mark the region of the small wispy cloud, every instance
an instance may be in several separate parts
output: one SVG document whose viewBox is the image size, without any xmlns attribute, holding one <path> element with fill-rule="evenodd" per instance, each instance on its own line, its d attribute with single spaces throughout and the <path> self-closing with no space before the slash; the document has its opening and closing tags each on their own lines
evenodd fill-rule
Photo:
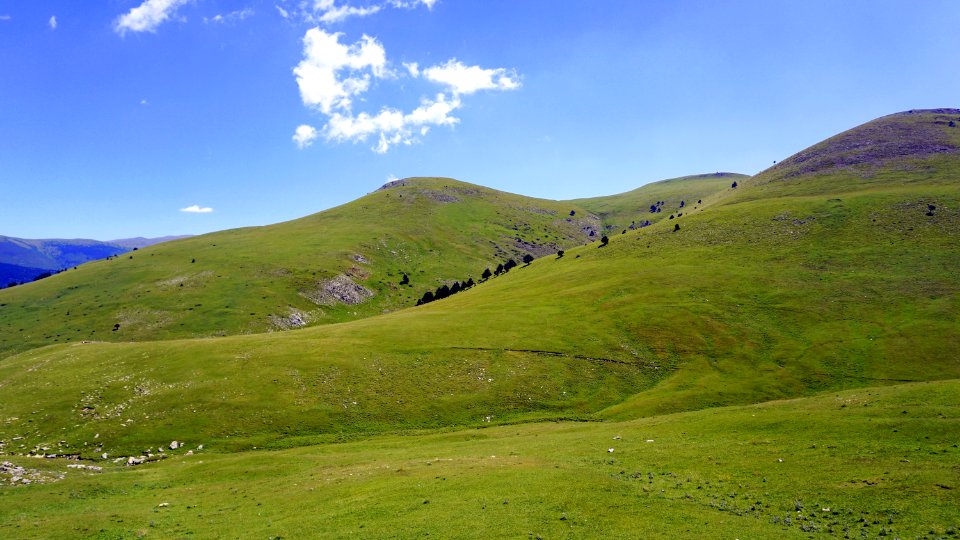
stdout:
<svg viewBox="0 0 960 540">
<path fill-rule="evenodd" d="M 0 21 L 8 21 L 12 19 L 12 16 L 7 14 L 2 14 L 4 15 L 0 15 Z"/>
<path fill-rule="evenodd" d="M 411 10 L 423 6 L 430 10 L 437 4 L 439 0 L 386 0 L 361 2 L 365 5 L 355 5 L 359 2 L 348 0 L 280 0 L 274 6 L 283 19 L 298 18 L 309 24 L 315 24 L 332 25 L 350 18 L 368 17 L 388 9 L 404 9 Z"/>
<path fill-rule="evenodd" d="M 155 32 L 157 27 L 172 17 L 178 8 L 186 4 L 189 0 L 145 0 L 140 6 L 133 8 L 127 13 L 117 18 L 113 29 L 122 36 L 128 31 L 137 32 Z"/>
<path fill-rule="evenodd" d="M 444 64 L 422 70 L 423 77 L 436 83 L 448 86 L 456 94 L 471 94 L 481 90 L 513 90 L 520 87 L 519 77 L 515 72 L 503 68 L 485 69 L 478 66 L 467 66 L 455 59 L 451 59 Z"/>
<path fill-rule="evenodd" d="M 221 24 L 242 21 L 249 17 L 253 16 L 255 13 L 252 8 L 245 8 L 245 9 L 233 11 L 225 14 L 218 14 L 212 17 L 204 17 L 203 20 L 205 24 Z"/>
<path fill-rule="evenodd" d="M 302 149 L 311 145 L 318 135 L 317 129 L 312 126 L 304 124 L 297 127 L 292 138 L 298 148 Z"/>
<path fill-rule="evenodd" d="M 51 16 L 48 22 L 50 28 L 54 30 L 57 28 L 57 24 L 58 24 L 56 16 Z"/>
<path fill-rule="evenodd" d="M 212 213 L 214 210 L 210 207 L 202 207 L 195 204 L 190 206 L 180 209 L 181 212 L 188 213 Z"/>
</svg>

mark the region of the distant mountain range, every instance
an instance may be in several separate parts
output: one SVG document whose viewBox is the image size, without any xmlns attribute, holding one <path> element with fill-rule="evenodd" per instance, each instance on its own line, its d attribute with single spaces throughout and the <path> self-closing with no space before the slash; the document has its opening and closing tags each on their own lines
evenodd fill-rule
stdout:
<svg viewBox="0 0 960 540">
<path fill-rule="evenodd" d="M 93 260 L 102 259 L 158 243 L 187 237 L 185 236 L 168 236 L 157 238 L 145 238 L 141 237 L 104 241 L 85 239 L 24 239 L 0 235 L 0 287 L 5 287 L 13 283 L 29 282 L 46 273 L 54 273 Z"/>
</svg>

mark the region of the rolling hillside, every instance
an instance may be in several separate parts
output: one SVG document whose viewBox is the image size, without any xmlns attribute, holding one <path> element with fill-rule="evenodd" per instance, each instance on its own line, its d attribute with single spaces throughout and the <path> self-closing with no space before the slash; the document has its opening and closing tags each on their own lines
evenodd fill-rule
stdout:
<svg viewBox="0 0 960 540">
<path fill-rule="evenodd" d="M 697 175 L 665 180 L 648 184 L 634 190 L 616 195 L 579 199 L 570 201 L 591 211 L 601 219 L 603 229 L 610 233 L 619 233 L 623 230 L 632 230 L 670 219 L 671 214 L 675 216 L 695 211 L 710 203 L 714 195 L 721 193 L 735 181 L 741 181 L 749 176 L 734 173 L 719 172 L 710 174 Z"/>
<path fill-rule="evenodd" d="M 98 534 L 183 536 L 227 530 L 234 534 L 362 536 L 419 535 L 477 536 L 650 536 L 667 529 L 698 537 L 947 536 L 960 524 L 956 441 L 960 340 L 960 133 L 960 111 L 944 109 L 890 115 L 831 138 L 751 178 L 723 179 L 696 209 L 631 231 L 541 258 L 444 300 L 409 309 L 422 283 L 431 287 L 532 247 L 584 243 L 595 228 L 629 218 L 629 204 L 603 198 L 571 202 L 537 201 L 442 179 L 408 180 L 336 209 L 277 226 L 229 231 L 140 250 L 133 258 L 98 262 L 23 288 L 31 297 L 0 291 L 2 335 L 9 355 L 0 362 L 0 453 L 11 456 L 8 469 L 44 485 L 0 489 L 0 526 L 26 537 L 42 534 L 29 527 L 43 514 L 54 528 L 79 537 Z M 131 335 L 106 328 L 113 343 L 85 337 L 55 344 L 15 325 L 64 309 L 83 294 L 104 304 L 72 324 L 107 323 L 120 307 L 176 299 L 197 312 Z M 297 331 L 214 336 L 258 329 L 226 325 L 258 295 L 263 311 L 323 309 L 315 325 Z M 343 274 L 375 292 L 371 300 L 354 306 L 309 307 L 309 285 Z M 29 456 L 73 456 L 104 471 L 67 471 L 62 461 Z M 406 272 L 413 288 L 389 285 Z M 116 288 L 96 290 L 91 276 Z M 130 461 L 160 461 L 128 469 Z"/>
<path fill-rule="evenodd" d="M 426 291 L 472 277 L 477 281 L 485 268 L 530 254 L 538 257 L 600 239 L 601 220 L 577 203 L 527 198 L 448 179 L 419 178 L 396 181 L 354 202 L 304 218 L 269 226 L 225 231 L 152 246 L 113 259 L 88 264 L 39 283 L 0 292 L 0 356 L 48 344 L 88 340 L 121 341 L 205 337 L 268 332 L 357 319 L 413 306 Z M 663 198 L 672 197 L 670 185 L 654 183 L 630 194 L 640 201 L 646 189 Z"/>
<path fill-rule="evenodd" d="M 759 198 L 752 191 L 776 189 L 764 176 L 718 194 L 712 207 L 613 238 L 605 248 L 594 244 L 569 250 L 563 258 L 547 257 L 446 300 L 371 318 L 288 333 L 143 343 L 73 343 L 26 352 L 0 362 L 0 415 L 21 419 L 0 428 L 0 438 L 22 437 L 15 447 L 40 453 L 62 439 L 83 456 L 129 454 L 159 438 L 202 440 L 233 449 L 387 431 L 586 415 L 625 418 L 798 396 L 824 390 L 960 377 L 960 286 L 955 269 L 960 261 L 959 162 L 937 155 L 926 183 L 898 181 L 905 173 L 892 165 L 888 184 L 873 181 L 865 189 L 830 174 L 808 177 L 811 184 L 835 191 Z M 197 245 L 179 241 L 180 250 Z"/>
</svg>

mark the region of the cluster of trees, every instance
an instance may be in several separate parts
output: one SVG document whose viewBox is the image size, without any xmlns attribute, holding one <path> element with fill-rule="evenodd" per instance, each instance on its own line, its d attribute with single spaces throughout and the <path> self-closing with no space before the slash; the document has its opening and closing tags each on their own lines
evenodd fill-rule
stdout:
<svg viewBox="0 0 960 540">
<path fill-rule="evenodd" d="M 453 285 L 449 286 L 445 284 L 438 287 L 436 291 L 427 291 L 417 302 L 417 306 L 448 297 L 452 295 L 472 287 L 476 284 L 472 277 L 463 282 L 455 281 Z M 501 263 L 492 271 L 488 267 L 482 272 L 480 282 L 486 281 L 492 277 L 506 273 L 519 264 L 514 260 L 509 258 L 505 263 Z M 534 259 L 533 255 L 527 254 L 521 260 L 526 264 L 530 264 Z M 559 251 L 557 256 L 562 257 L 563 251 Z M 404 274 L 404 279 L 408 281 L 406 274 Z"/>
<path fill-rule="evenodd" d="M 455 281 L 453 285 L 449 286 L 445 284 L 440 286 L 435 292 L 429 291 L 425 292 L 422 298 L 418 300 L 416 305 L 422 305 L 437 300 L 445 298 L 474 286 L 475 283 L 471 276 L 467 281 L 463 282 Z"/>
</svg>

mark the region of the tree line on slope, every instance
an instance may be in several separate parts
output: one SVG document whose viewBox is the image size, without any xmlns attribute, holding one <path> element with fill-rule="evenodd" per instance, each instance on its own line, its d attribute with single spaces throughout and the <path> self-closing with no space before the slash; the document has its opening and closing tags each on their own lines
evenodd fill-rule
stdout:
<svg viewBox="0 0 960 540">
<path fill-rule="evenodd" d="M 434 291 L 426 291 L 416 304 L 418 306 L 448 297 L 452 295 L 475 286 L 479 282 L 474 282 L 473 278 L 469 277 L 468 279 L 462 282 L 456 281 L 451 285 L 443 284 Z M 485 282 L 492 277 L 499 276 L 508 272 L 519 264 L 513 259 L 509 259 L 504 263 L 500 263 L 492 272 L 488 266 L 481 274 L 481 278 L 479 283 Z M 530 254 L 525 254 L 521 260 L 528 266 L 535 258 Z M 563 251 L 558 252 L 558 257 L 562 257 Z M 408 279 L 405 273 L 403 278 Z"/>
</svg>

